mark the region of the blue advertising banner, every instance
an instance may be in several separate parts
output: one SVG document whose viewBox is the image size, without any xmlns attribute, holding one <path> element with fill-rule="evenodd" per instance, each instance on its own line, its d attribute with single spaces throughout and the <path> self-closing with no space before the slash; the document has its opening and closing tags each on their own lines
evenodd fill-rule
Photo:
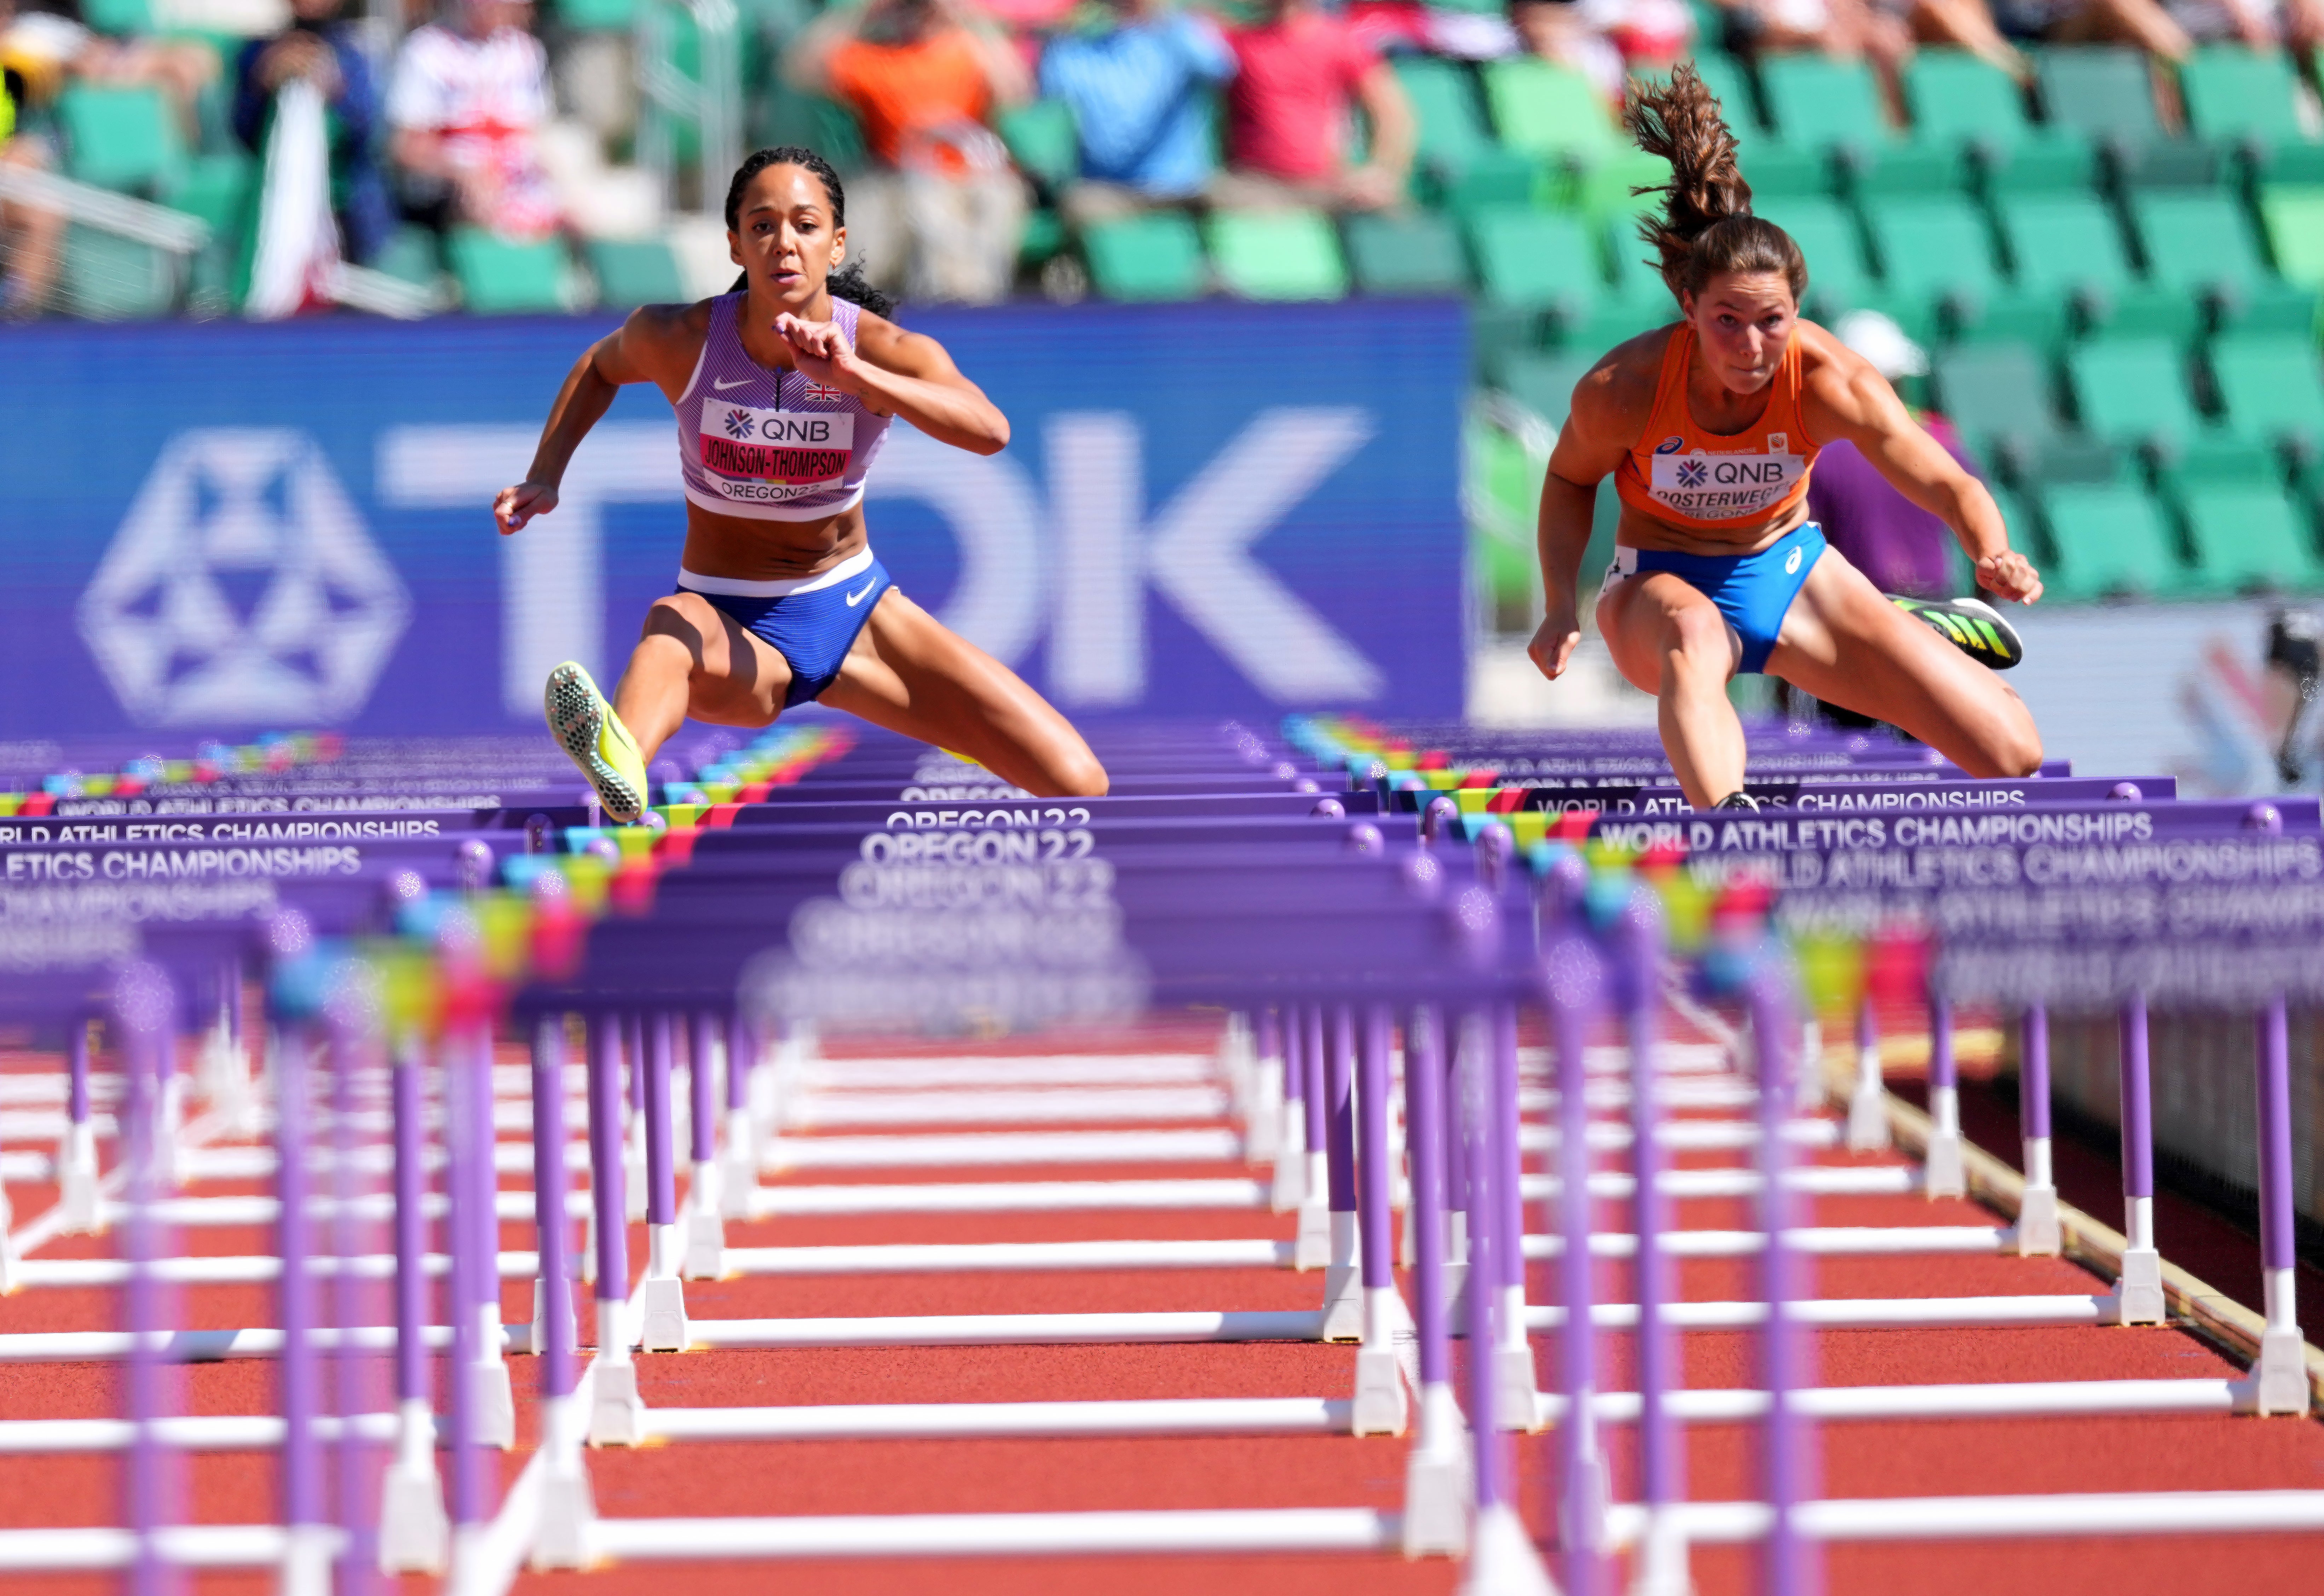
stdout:
<svg viewBox="0 0 2324 1596">
<path fill-rule="evenodd" d="M 181 728 L 339 726 L 382 733 L 492 732 L 538 723 L 542 678 L 567 657 L 617 675 L 649 603 L 673 586 L 685 529 L 672 416 L 658 392 L 628 388 L 576 457 L 556 512 L 503 540 L 488 515 L 493 493 L 523 476 L 547 407 L 572 363 L 611 318 L 29 328 L 0 332 L 0 514 L 7 578 L 0 586 L 0 738 Z M 1010 416 L 1014 441 L 1001 456 L 978 458 L 899 426 L 875 469 L 866 501 L 874 545 L 904 589 L 1074 714 L 1270 714 L 1288 706 L 1336 705 L 1406 716 L 1457 715 L 1464 676 L 1459 431 L 1468 360 L 1464 314 L 1456 303 L 1372 300 L 1308 306 L 1036 307 L 912 314 Z"/>
</svg>

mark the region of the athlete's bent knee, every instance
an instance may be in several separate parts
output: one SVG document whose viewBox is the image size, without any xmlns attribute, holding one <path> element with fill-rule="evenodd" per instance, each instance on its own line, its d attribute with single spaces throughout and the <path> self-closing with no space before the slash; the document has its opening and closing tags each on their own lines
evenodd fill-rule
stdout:
<svg viewBox="0 0 2324 1596">
<path fill-rule="evenodd" d="M 688 591 L 659 597 L 648 609 L 641 632 L 641 639 L 666 635 L 686 642 L 689 648 L 698 650 L 703 641 L 719 628 L 719 612 L 702 596 Z"/>
</svg>

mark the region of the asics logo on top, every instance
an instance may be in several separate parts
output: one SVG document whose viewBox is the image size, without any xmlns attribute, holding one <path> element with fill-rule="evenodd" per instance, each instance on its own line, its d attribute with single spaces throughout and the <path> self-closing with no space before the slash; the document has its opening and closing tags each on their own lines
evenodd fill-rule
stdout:
<svg viewBox="0 0 2324 1596">
<path fill-rule="evenodd" d="M 1664 455 L 1676 454 L 1683 449 L 1684 443 L 1683 436 L 1679 435 L 1671 435 L 1656 447 L 1655 453 Z"/>
<path fill-rule="evenodd" d="M 1790 552 L 1784 567 L 1786 574 L 1795 574 L 1801 566 L 1803 556 L 1803 549 L 1796 546 Z"/>
<path fill-rule="evenodd" d="M 858 592 L 846 595 L 845 601 L 848 606 L 852 608 L 857 606 L 872 590 L 879 583 L 876 576 Z"/>
</svg>

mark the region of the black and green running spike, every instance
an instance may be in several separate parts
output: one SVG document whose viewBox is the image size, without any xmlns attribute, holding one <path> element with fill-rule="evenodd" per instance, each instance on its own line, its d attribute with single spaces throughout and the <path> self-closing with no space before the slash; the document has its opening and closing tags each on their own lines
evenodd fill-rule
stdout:
<svg viewBox="0 0 2324 1596">
<path fill-rule="evenodd" d="M 1995 608 L 1978 598 L 1930 599 L 1888 595 L 1893 604 L 1921 621 L 1971 658 L 1996 670 L 2006 670 L 2020 662 L 2025 654 L 2023 638 Z"/>
</svg>

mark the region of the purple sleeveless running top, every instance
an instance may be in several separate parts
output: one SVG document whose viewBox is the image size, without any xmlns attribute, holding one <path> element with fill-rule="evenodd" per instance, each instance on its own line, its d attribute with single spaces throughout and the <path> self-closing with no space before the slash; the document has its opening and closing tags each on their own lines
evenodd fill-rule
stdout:
<svg viewBox="0 0 2324 1596">
<path fill-rule="evenodd" d="M 819 519 L 847 509 L 860 501 L 866 475 L 891 420 L 867 409 L 854 397 L 811 381 L 801 372 L 761 367 L 744 349 L 734 321 L 747 296 L 741 292 L 713 298 L 705 345 L 689 384 L 676 405 L 684 491 L 690 502 L 724 514 L 750 519 L 796 521 Z M 834 297 L 833 319 L 852 346 L 857 338 L 859 306 Z"/>
</svg>

